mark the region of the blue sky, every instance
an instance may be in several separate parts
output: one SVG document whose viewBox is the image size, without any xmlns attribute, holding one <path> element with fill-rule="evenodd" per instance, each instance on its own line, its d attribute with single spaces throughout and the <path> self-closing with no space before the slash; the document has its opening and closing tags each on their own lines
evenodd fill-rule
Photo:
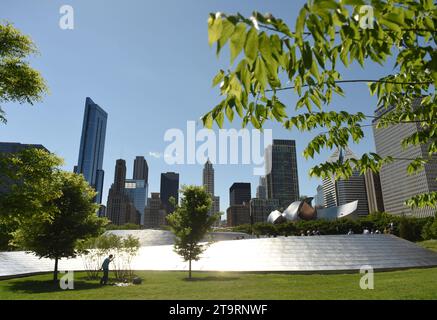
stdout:
<svg viewBox="0 0 437 320">
<path fill-rule="evenodd" d="M 229 68 L 229 60 L 226 55 L 218 59 L 207 41 L 207 19 L 210 12 L 242 13 L 248 16 L 254 10 L 271 13 L 294 25 L 298 10 L 306 1 L 262 0 L 161 0 L 157 1 L 133 0 L 120 1 L 110 0 L 42 0 L 36 1 L 14 0 L 1 0 L 0 5 L 0 19 L 9 21 L 35 41 L 42 55 L 31 59 L 33 67 L 41 71 L 50 88 L 50 94 L 45 97 L 44 101 L 33 106 L 13 104 L 3 105 L 8 117 L 8 125 L 0 125 L 0 141 L 42 144 L 65 160 L 65 169 L 71 170 L 77 162 L 85 99 L 88 95 L 109 113 L 104 161 L 105 183 L 103 199 L 105 204 L 108 190 L 113 180 L 115 161 L 120 158 L 126 159 L 128 166 L 128 177 L 132 175 L 133 159 L 138 155 L 145 156 L 149 164 L 149 191 L 159 192 L 160 172 L 179 171 L 181 184 L 201 184 L 202 165 L 167 165 L 163 159 L 150 156 L 150 152 L 163 153 L 167 144 L 163 139 L 165 131 L 170 128 L 179 128 L 185 131 L 187 120 L 196 120 L 220 101 L 219 92 L 211 87 L 211 80 L 220 68 Z M 312 166 L 326 159 L 332 151 L 323 152 L 317 159 L 306 161 L 301 154 L 305 145 L 314 136 L 310 133 L 291 132 L 272 122 L 266 126 L 272 129 L 274 138 L 297 140 L 298 165 L 301 194 L 314 195 L 319 181 L 309 177 L 308 172 Z M 225 211 L 229 202 L 228 190 L 233 182 L 251 182 L 253 197 L 259 178 L 253 175 L 251 165 L 216 165 L 216 194 L 221 197 L 221 210 Z M 330 108 L 372 114 L 377 100 L 370 96 L 366 84 L 343 85 L 347 97 L 336 99 Z M 356 65 L 342 75 L 346 79 L 357 79 L 377 78 L 391 72 L 391 65 L 384 67 L 373 65 L 364 70 Z M 59 8 L 66 3 L 75 9 L 75 30 L 61 30 L 59 26 Z M 371 129 L 366 129 L 367 136 L 360 144 L 350 146 L 359 155 L 375 148 Z M 282 97 L 292 111 L 297 99 L 293 92 L 283 92 Z M 237 119 L 234 124 L 226 124 L 227 128 L 238 127 L 241 122 Z"/>
</svg>

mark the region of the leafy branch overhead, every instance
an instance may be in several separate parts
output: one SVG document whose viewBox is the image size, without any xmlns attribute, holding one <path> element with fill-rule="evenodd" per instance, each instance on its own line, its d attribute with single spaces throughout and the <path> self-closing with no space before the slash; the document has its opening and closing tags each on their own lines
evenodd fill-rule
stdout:
<svg viewBox="0 0 437 320">
<path fill-rule="evenodd" d="M 352 141 L 358 143 L 364 136 L 363 126 L 373 126 L 379 128 L 406 123 L 417 123 L 420 131 L 401 142 L 404 147 L 425 145 L 430 156 L 425 159 L 413 159 L 408 168 L 411 174 L 419 170 L 437 154 L 437 107 L 435 89 L 437 82 L 437 55 L 436 44 L 437 8 L 432 0 L 368 0 L 310 0 L 301 9 L 292 29 L 284 21 L 272 15 L 255 12 L 250 18 L 240 15 L 210 14 L 208 21 L 209 45 L 215 45 L 218 56 L 227 45 L 230 51 L 230 70 L 219 70 L 213 81 L 213 86 L 218 86 L 223 100 L 203 117 L 204 126 L 211 128 L 215 121 L 219 128 L 223 126 L 225 116 L 232 122 L 236 114 L 241 118 L 243 128 L 250 123 L 260 130 L 268 120 L 279 122 L 288 130 L 312 131 L 317 128 L 328 130 L 316 136 L 304 149 L 305 158 L 313 158 L 324 149 L 342 148 Z M 362 67 L 375 63 L 385 65 L 389 57 L 393 57 L 395 62 L 393 73 L 369 82 L 369 92 L 378 98 L 377 107 L 384 111 L 377 118 L 361 113 L 336 112 L 328 110 L 334 95 L 344 96 L 341 83 L 367 81 L 363 80 L 344 80 L 339 70 L 357 63 Z M 384 163 L 397 160 L 389 157 L 383 158 L 372 152 L 353 162 L 322 164 L 312 169 L 310 175 L 320 177 L 334 175 L 338 178 L 348 178 L 352 173 L 352 166 L 363 172 L 371 170 L 377 173 Z M 287 106 L 282 102 L 280 93 L 289 90 L 299 98 L 295 106 Z M 433 197 L 423 197 L 408 202 L 417 206 L 437 205 Z M 373 118 L 372 124 L 363 124 L 369 118 Z M 368 16 L 371 8 L 373 16 Z"/>
<path fill-rule="evenodd" d="M 28 56 L 33 55 L 38 53 L 36 46 L 28 36 L 24 35 L 10 24 L 0 24 L 0 104 L 9 102 L 27 103 L 31 104 L 41 100 L 44 94 L 47 93 L 47 87 L 44 80 L 39 72 L 31 67 L 27 60 Z M 5 111 L 0 106 L 0 122 L 6 123 Z"/>
</svg>

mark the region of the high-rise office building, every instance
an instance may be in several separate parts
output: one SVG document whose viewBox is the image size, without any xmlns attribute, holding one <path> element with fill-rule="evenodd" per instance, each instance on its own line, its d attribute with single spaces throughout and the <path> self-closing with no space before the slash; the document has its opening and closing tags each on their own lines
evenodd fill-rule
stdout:
<svg viewBox="0 0 437 320">
<path fill-rule="evenodd" d="M 159 228 L 166 225 L 165 216 L 166 218 L 166 212 L 162 205 L 159 193 L 151 193 L 151 197 L 148 200 L 148 204 L 144 212 L 144 228 Z"/>
<path fill-rule="evenodd" d="M 249 202 L 245 202 L 244 204 L 239 204 L 231 205 L 227 210 L 227 226 L 232 227 L 244 224 L 250 224 L 250 207 Z"/>
<path fill-rule="evenodd" d="M 370 170 L 368 170 L 365 175 L 366 191 L 368 202 L 369 213 L 384 212 L 384 206 L 382 192 L 380 177 L 379 173 L 375 173 Z"/>
<path fill-rule="evenodd" d="M 144 211 L 147 205 L 148 186 L 144 180 L 125 179 L 125 192 L 126 194 L 134 205 L 140 215 L 140 224 L 144 226 Z"/>
<path fill-rule="evenodd" d="M 365 179 L 358 170 L 353 170 L 352 176 L 348 179 L 343 179 L 335 180 L 334 176 L 323 179 L 323 186 L 324 204 L 327 208 L 346 204 L 358 200 L 358 205 L 356 213 L 359 215 L 366 215 L 369 213 Z M 355 154 L 348 148 L 344 149 L 337 149 L 328 160 L 328 162 L 332 162 L 343 161 L 349 159 L 356 159 Z"/>
<path fill-rule="evenodd" d="M 179 198 L 179 174 L 172 172 L 165 173 L 161 173 L 160 193 L 160 197 L 162 202 L 163 207 L 166 211 L 168 215 L 173 212 L 175 208 L 170 202 L 170 198 L 173 197 L 177 205 Z"/>
<path fill-rule="evenodd" d="M 230 206 L 239 205 L 243 205 L 241 204 L 246 203 L 248 204 L 251 198 L 251 184 L 249 183 L 234 183 L 230 188 L 229 190 L 230 194 Z"/>
<path fill-rule="evenodd" d="M 204 166 L 202 179 L 202 183 L 206 192 L 207 192 L 211 195 L 212 201 L 212 205 L 210 211 L 209 209 L 209 214 L 211 215 L 220 212 L 220 199 L 219 197 L 214 195 L 214 183 L 215 185 L 214 176 L 214 169 L 212 164 L 209 159 L 208 159 Z M 220 221 L 217 221 L 216 225 L 218 225 Z"/>
<path fill-rule="evenodd" d="M 137 156 L 134 162 L 133 179 L 136 180 L 144 180 L 147 185 L 148 183 L 148 172 L 149 170 L 148 165 L 146 159 L 142 156 Z"/>
<path fill-rule="evenodd" d="M 278 199 L 282 208 L 286 208 L 293 202 L 299 200 L 299 187 L 296 152 L 296 144 L 294 140 L 273 140 L 273 144 L 267 147 L 265 154 L 267 189 L 267 197 L 270 199 Z"/>
<path fill-rule="evenodd" d="M 267 182 L 266 177 L 260 177 L 259 182 L 259 184 L 256 191 L 256 198 L 261 199 L 267 199 Z"/>
<path fill-rule="evenodd" d="M 103 185 L 104 179 L 103 162 L 105 142 L 107 119 L 108 115 L 103 109 L 93 102 L 91 98 L 87 97 L 86 100 L 80 147 L 78 163 L 75 167 L 74 172 L 79 174 L 83 174 L 88 183 L 97 191 L 96 202 L 100 204 L 102 200 Z"/>
<path fill-rule="evenodd" d="M 317 188 L 317 193 L 314 198 L 314 206 L 317 208 L 321 208 L 325 206 L 324 203 L 323 189 L 323 185 L 318 185 Z"/>
<path fill-rule="evenodd" d="M 120 158 L 116 163 L 114 178 L 114 182 L 109 190 L 106 213 L 109 220 L 115 225 L 123 225 L 129 223 L 140 224 L 140 214 L 132 201 L 129 197 L 126 191 L 126 161 Z"/>
<path fill-rule="evenodd" d="M 255 198 L 250 200 L 250 219 L 252 224 L 257 223 L 263 223 L 267 222 L 267 219 L 270 213 L 280 208 L 279 200 L 275 199 L 263 199 Z"/>
<path fill-rule="evenodd" d="M 208 159 L 204 166 L 203 173 L 203 185 L 205 189 L 205 191 L 214 196 L 214 169 L 212 164 L 209 159 Z"/>
<path fill-rule="evenodd" d="M 436 210 L 432 208 L 412 209 L 405 205 L 405 201 L 416 195 L 431 192 L 437 191 L 437 154 L 434 154 L 428 164 L 426 164 L 424 169 L 416 174 L 409 175 L 406 170 L 411 160 L 396 160 L 391 163 L 383 165 L 380 174 L 381 187 L 385 211 L 392 214 L 422 217 L 433 216 Z M 421 130 L 421 123 L 401 123 L 383 128 L 376 129 L 378 118 L 373 121 L 373 129 L 377 154 L 383 157 L 390 156 L 397 159 L 414 159 L 418 157 L 428 158 L 427 145 L 413 146 L 404 149 L 401 144 L 402 140 Z M 381 116 L 393 109 L 393 107 L 388 109 L 382 108 L 377 109 L 375 113 L 377 117 Z M 413 103 L 413 108 L 420 108 L 420 98 Z"/>
</svg>

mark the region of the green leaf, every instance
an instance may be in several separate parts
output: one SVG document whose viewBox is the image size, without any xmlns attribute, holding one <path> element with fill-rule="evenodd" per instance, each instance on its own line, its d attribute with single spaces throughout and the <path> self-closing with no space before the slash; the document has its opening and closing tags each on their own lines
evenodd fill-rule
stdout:
<svg viewBox="0 0 437 320">
<path fill-rule="evenodd" d="M 210 111 L 209 113 L 202 117 L 203 124 L 205 128 L 211 129 L 213 124 L 213 119 L 212 114 Z"/>
<path fill-rule="evenodd" d="M 312 51 L 309 43 L 307 42 L 306 42 L 303 49 L 302 56 L 305 68 L 308 70 L 311 68 L 312 64 Z"/>
<path fill-rule="evenodd" d="M 231 62 L 232 64 L 235 59 L 241 52 L 244 46 L 246 37 L 246 25 L 243 23 L 238 23 L 232 36 L 230 42 Z"/>
<path fill-rule="evenodd" d="M 219 127 L 220 128 L 222 128 L 223 127 L 224 117 L 223 111 L 220 111 L 216 116 L 215 120 Z"/>
<path fill-rule="evenodd" d="M 214 19 L 214 20 L 210 26 L 210 22 L 209 24 L 208 33 L 208 38 L 209 44 L 210 46 L 220 38 L 223 27 L 222 20 L 221 18 L 218 19 Z"/>
<path fill-rule="evenodd" d="M 252 124 L 256 129 L 260 129 L 261 127 L 261 126 L 258 120 L 255 116 L 253 116 L 251 118 L 251 122 Z"/>
<path fill-rule="evenodd" d="M 260 51 L 262 56 L 266 61 L 270 61 L 272 58 L 272 56 L 271 43 L 269 38 L 265 32 L 262 32 L 259 37 L 259 51 Z"/>
<path fill-rule="evenodd" d="M 255 28 L 251 28 L 251 29 L 248 33 L 244 49 L 245 50 L 245 54 L 249 62 L 252 63 L 254 62 L 257 56 L 258 50 L 258 34 L 256 29 Z"/>
<path fill-rule="evenodd" d="M 226 44 L 226 43 L 232 35 L 235 29 L 235 28 L 234 24 L 233 24 L 226 19 L 222 22 L 223 25 L 222 32 L 217 44 L 217 55 L 219 54 L 221 50 Z"/>
<path fill-rule="evenodd" d="M 226 115 L 230 122 L 232 122 L 234 117 L 234 113 L 233 109 L 229 106 L 226 106 Z"/>
<path fill-rule="evenodd" d="M 223 70 L 220 70 L 218 74 L 214 77 L 212 86 L 214 87 L 220 83 L 224 78 L 225 73 L 224 72 Z"/>
<path fill-rule="evenodd" d="M 255 77 L 264 89 L 266 88 L 267 84 L 267 70 L 265 65 L 261 57 L 258 57 L 256 61 L 256 65 L 254 73 L 255 75 Z"/>
</svg>

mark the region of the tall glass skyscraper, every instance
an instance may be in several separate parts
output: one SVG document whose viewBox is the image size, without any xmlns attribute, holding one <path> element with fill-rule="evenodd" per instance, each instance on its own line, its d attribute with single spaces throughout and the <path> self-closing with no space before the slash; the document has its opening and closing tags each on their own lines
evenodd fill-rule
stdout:
<svg viewBox="0 0 437 320">
<path fill-rule="evenodd" d="M 160 195 L 163 207 L 166 210 L 167 214 L 173 213 L 175 208 L 170 202 L 170 198 L 173 197 L 178 204 L 179 184 L 179 174 L 172 172 L 168 172 L 166 173 L 161 173 Z"/>
<path fill-rule="evenodd" d="M 266 168 L 270 169 L 270 172 L 266 172 L 267 186 L 267 195 L 268 199 L 278 199 L 282 208 L 286 208 L 293 202 L 299 200 L 299 187 L 296 152 L 296 144 L 294 140 L 273 140 L 273 144 L 268 147 L 265 152 L 266 162 Z"/>
<path fill-rule="evenodd" d="M 78 163 L 78 164 L 75 168 L 75 173 L 82 174 L 91 186 L 97 191 L 96 202 L 100 204 L 102 201 L 102 195 L 104 178 L 103 163 L 105 141 L 107 120 L 108 114 L 103 109 L 93 102 L 92 98 L 86 97 L 84 117 Z"/>
</svg>

